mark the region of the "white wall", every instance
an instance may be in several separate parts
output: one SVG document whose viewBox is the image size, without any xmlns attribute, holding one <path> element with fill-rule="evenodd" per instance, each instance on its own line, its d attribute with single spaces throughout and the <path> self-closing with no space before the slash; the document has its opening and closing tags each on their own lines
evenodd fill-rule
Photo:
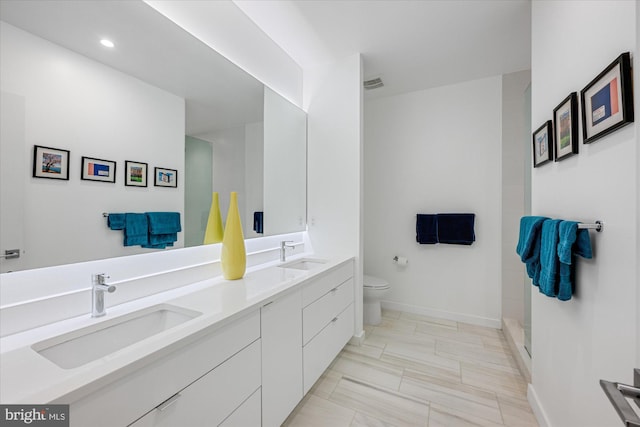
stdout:
<svg viewBox="0 0 640 427">
<path fill-rule="evenodd" d="M 364 195 L 364 267 L 365 273 L 386 279 L 393 286 L 384 303 L 388 307 L 499 327 L 500 323 L 501 235 L 501 76 L 489 78 L 395 96 L 367 101 L 365 106 Z M 419 245 L 416 241 L 416 213 L 472 212 L 476 214 L 475 230 L 477 239 L 471 246 L 451 245 Z M 404 268 L 391 262 L 395 255 L 407 257 L 410 263 Z"/>
<path fill-rule="evenodd" d="M 247 221 L 245 225 L 245 238 L 260 237 L 264 235 L 256 233 L 253 229 L 253 213 L 256 211 L 264 211 L 264 127 L 263 122 L 258 122 L 245 125 L 245 191 L 246 195 L 245 217 Z"/>
<path fill-rule="evenodd" d="M 525 104 L 525 91 L 531 80 L 531 71 L 516 72 L 502 76 L 502 236 L 502 318 L 509 318 L 517 320 L 522 327 L 524 323 L 524 294 L 523 279 L 526 274 L 523 265 L 515 251 L 519 235 L 519 220 L 525 213 L 525 172 L 522 167 L 525 156 L 525 149 L 530 149 L 530 128 L 524 114 L 530 115 L 530 110 Z"/>
<path fill-rule="evenodd" d="M 178 179 L 178 189 L 153 187 L 153 167 L 177 169 L 180 178 L 184 165 L 184 100 L 2 22 L 0 76 L 1 90 L 24 98 L 24 163 L 16 185 L 24 185 L 25 200 L 23 268 L 30 268 L 153 251 L 136 247 L 123 247 L 123 232 L 109 230 L 101 212 L 183 211 L 184 196 L 182 179 Z M 31 178 L 33 145 L 39 145 L 70 150 L 70 166 L 69 181 Z M 117 161 L 116 184 L 80 180 L 81 156 Z M 124 187 L 125 160 L 148 162 L 148 188 Z M 176 247 L 183 246 L 183 234 L 179 232 Z M 13 269 L 8 260 L 2 269 Z M 3 205 L 2 210 L 12 207 Z"/>
<path fill-rule="evenodd" d="M 361 119 L 362 103 L 362 67 L 360 54 L 355 54 L 327 68 L 310 73 L 307 77 L 313 80 L 313 84 L 305 82 L 305 86 L 318 89 L 304 94 L 310 101 L 308 117 L 308 232 L 315 252 L 321 255 L 348 255 L 356 257 L 355 332 L 360 335 L 362 329 L 362 235 L 361 231 L 362 199 L 361 183 L 362 145 Z"/>
<path fill-rule="evenodd" d="M 307 114 L 301 109 L 269 89 L 265 87 L 264 96 L 264 227 L 267 234 L 278 234 L 290 231 L 304 231 L 306 227 L 306 171 Z"/>
<path fill-rule="evenodd" d="M 565 303 L 533 291 L 532 302 L 532 386 L 529 399 L 550 426 L 615 426 L 621 423 L 598 384 L 599 379 L 633 383 L 633 368 L 638 366 L 638 240 L 638 138 L 637 125 L 630 125 L 592 144 L 579 146 L 580 153 L 564 160 L 534 169 L 532 179 L 532 214 L 584 221 L 603 220 L 605 225 L 602 233 L 591 232 L 594 251 L 593 261 L 578 259 L 577 290 L 572 300 Z M 532 124 L 534 128 L 552 118 L 553 110 L 571 91 L 579 91 L 623 51 L 637 52 L 637 1 L 534 1 L 532 5 Z"/>
<path fill-rule="evenodd" d="M 244 70 L 298 106 L 302 106 L 302 69 L 235 4 L 229 0 L 204 1 L 198 0 L 145 0 L 145 2 L 224 56 Z"/>
</svg>

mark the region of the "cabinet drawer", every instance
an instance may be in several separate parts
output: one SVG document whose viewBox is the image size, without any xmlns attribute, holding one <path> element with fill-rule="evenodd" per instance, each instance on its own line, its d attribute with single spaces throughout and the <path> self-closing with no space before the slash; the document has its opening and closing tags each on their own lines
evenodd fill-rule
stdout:
<svg viewBox="0 0 640 427">
<path fill-rule="evenodd" d="M 303 309 L 303 344 L 307 344 L 310 339 L 311 339 L 348 306 L 353 300 L 353 277 L 340 285 L 333 288 L 326 294 Z"/>
<path fill-rule="evenodd" d="M 321 297 L 335 287 L 343 283 L 354 275 L 353 261 L 350 260 L 335 268 L 318 278 L 311 280 L 310 283 L 303 287 L 302 293 L 303 303 L 303 308 Z"/>
<path fill-rule="evenodd" d="M 200 427 L 217 426 L 233 413 L 250 396 L 260 387 L 260 341 L 258 340 L 234 356 L 163 403 L 132 425 L 132 427 L 168 427 L 181 426 Z M 261 411 L 258 407 L 257 414 Z"/>
<path fill-rule="evenodd" d="M 261 424 L 261 389 L 258 389 L 239 407 L 226 419 L 220 425 L 220 427 L 259 427 Z"/>
<path fill-rule="evenodd" d="M 303 348 L 303 367 L 304 393 L 305 395 L 353 335 L 354 325 L 354 306 L 352 302 L 335 320 L 331 322 Z"/>
<path fill-rule="evenodd" d="M 260 317 L 257 311 L 206 335 L 201 335 L 198 340 L 159 359 L 146 365 L 141 365 L 139 369 L 70 404 L 70 423 L 72 427 L 77 426 L 107 427 L 127 425 L 145 414 L 229 358 L 260 337 Z M 65 403 L 62 398 L 59 403 Z"/>
</svg>

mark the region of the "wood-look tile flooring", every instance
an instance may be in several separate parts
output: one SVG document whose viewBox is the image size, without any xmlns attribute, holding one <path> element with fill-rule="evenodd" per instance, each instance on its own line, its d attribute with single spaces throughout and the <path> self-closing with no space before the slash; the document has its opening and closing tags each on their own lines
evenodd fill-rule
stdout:
<svg viewBox="0 0 640 427">
<path fill-rule="evenodd" d="M 526 398 L 526 382 L 521 375 L 501 331 L 494 329 L 396 311 L 384 310 L 382 323 L 377 326 L 365 326 L 366 338 L 362 346 L 347 345 L 284 423 L 288 427 L 353 427 L 422 426 L 429 427 L 488 426 L 538 427 Z"/>
</svg>

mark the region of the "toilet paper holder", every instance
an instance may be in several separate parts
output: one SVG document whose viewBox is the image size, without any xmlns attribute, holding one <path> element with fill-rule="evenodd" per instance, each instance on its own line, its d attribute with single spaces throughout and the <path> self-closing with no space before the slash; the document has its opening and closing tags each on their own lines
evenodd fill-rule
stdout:
<svg viewBox="0 0 640 427">
<path fill-rule="evenodd" d="M 401 265 L 403 266 L 408 264 L 408 259 L 404 257 L 401 257 L 396 255 L 393 259 L 393 262 L 399 265 Z"/>
</svg>

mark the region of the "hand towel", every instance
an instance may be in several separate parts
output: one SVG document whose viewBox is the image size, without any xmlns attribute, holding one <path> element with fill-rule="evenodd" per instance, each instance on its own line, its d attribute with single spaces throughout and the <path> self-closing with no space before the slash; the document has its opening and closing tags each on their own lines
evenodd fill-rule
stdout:
<svg viewBox="0 0 640 427">
<path fill-rule="evenodd" d="M 149 234 L 163 234 L 176 233 L 181 231 L 180 214 L 179 212 L 148 212 L 146 213 L 149 223 Z"/>
<path fill-rule="evenodd" d="M 433 244 L 438 243 L 437 226 L 437 216 L 434 214 L 417 214 L 416 225 L 416 241 L 421 244 Z"/>
<path fill-rule="evenodd" d="M 254 213 L 253 230 L 257 233 L 262 234 L 263 232 L 263 220 L 264 216 L 262 211 L 256 211 Z"/>
<path fill-rule="evenodd" d="M 526 264 L 527 274 L 533 280 L 533 284 L 538 286 L 540 273 L 540 244 L 541 230 L 543 222 L 549 218 L 538 216 L 523 216 L 520 221 L 519 239 L 516 250 L 522 261 Z"/>
<path fill-rule="evenodd" d="M 550 297 L 556 297 L 558 290 L 559 259 L 557 253 L 559 237 L 559 226 L 562 221 L 557 219 L 548 219 L 543 222 L 540 244 L 540 272 L 539 291 Z"/>
<path fill-rule="evenodd" d="M 181 232 L 180 213 L 178 212 L 147 212 L 145 215 L 147 216 L 149 224 L 149 240 L 148 245 L 142 247 L 158 249 L 163 249 L 167 246 L 173 246 L 173 242 L 177 241 L 177 232 Z"/>
<path fill-rule="evenodd" d="M 126 213 L 125 216 L 124 241 L 124 246 L 147 245 L 148 243 L 148 223 L 146 214 L 130 213 Z"/>
<path fill-rule="evenodd" d="M 107 222 L 108 227 L 112 230 L 123 230 L 125 227 L 125 214 L 123 213 L 110 213 L 112 214 L 108 214 Z"/>
<path fill-rule="evenodd" d="M 446 213 L 446 214 L 437 214 L 437 238 L 439 243 L 449 244 L 470 245 L 475 241 L 474 224 L 475 214 L 471 213 Z"/>
<path fill-rule="evenodd" d="M 575 289 L 575 264 L 574 260 L 575 254 L 588 259 L 592 258 L 592 251 L 589 233 L 587 229 L 578 229 L 578 223 L 573 221 L 562 221 L 559 226 L 559 241 L 557 251 L 559 262 L 559 279 L 557 299 L 564 301 L 570 300 Z"/>
</svg>

